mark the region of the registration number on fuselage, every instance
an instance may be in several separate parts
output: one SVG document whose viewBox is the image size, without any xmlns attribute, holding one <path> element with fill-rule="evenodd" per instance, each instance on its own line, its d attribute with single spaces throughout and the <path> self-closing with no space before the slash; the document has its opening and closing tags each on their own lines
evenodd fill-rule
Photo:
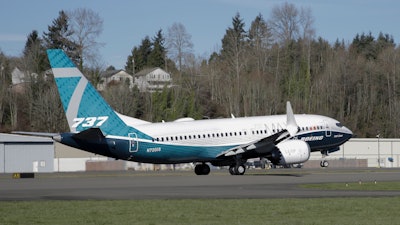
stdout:
<svg viewBox="0 0 400 225">
<path fill-rule="evenodd" d="M 147 151 L 148 153 L 161 152 L 161 147 L 156 147 L 152 148 L 147 148 Z"/>
</svg>

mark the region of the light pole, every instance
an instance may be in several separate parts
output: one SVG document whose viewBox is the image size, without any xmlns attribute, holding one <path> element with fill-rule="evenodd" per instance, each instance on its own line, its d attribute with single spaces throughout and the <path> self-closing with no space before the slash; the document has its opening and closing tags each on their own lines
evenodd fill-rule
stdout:
<svg viewBox="0 0 400 225">
<path fill-rule="evenodd" d="M 379 132 L 376 136 L 378 140 L 378 168 L 381 168 L 380 161 L 380 134 Z"/>
</svg>

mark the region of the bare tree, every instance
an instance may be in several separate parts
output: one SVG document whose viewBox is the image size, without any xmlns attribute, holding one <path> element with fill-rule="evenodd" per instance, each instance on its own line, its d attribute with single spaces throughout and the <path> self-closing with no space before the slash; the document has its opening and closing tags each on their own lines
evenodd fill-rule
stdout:
<svg viewBox="0 0 400 225">
<path fill-rule="evenodd" d="M 287 44 L 291 40 L 296 39 L 299 35 L 299 22 L 300 24 L 299 12 L 295 5 L 290 3 L 285 2 L 282 6 L 275 6 L 272 11 L 271 19 L 269 21 L 271 27 L 277 40 L 282 43 Z"/>
<path fill-rule="evenodd" d="M 170 27 L 168 29 L 166 39 L 167 47 L 170 58 L 174 59 L 178 64 L 179 71 L 181 71 L 183 62 L 185 55 L 191 53 L 193 50 L 193 44 L 191 41 L 191 34 L 187 33 L 186 29 L 183 24 L 179 23 L 175 23 Z"/>
<path fill-rule="evenodd" d="M 84 59 L 91 63 L 95 62 L 99 58 L 98 50 L 103 44 L 96 41 L 96 38 L 102 33 L 103 29 L 103 19 L 95 12 L 89 9 L 79 8 L 68 13 L 70 20 L 71 29 L 73 33 L 71 38 L 77 45 L 77 49 L 79 57 L 79 66 L 82 70 Z"/>
</svg>

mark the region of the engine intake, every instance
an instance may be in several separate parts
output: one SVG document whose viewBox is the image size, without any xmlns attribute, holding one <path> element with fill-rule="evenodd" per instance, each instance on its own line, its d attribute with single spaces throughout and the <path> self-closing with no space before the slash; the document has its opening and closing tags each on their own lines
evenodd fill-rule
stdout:
<svg viewBox="0 0 400 225">
<path fill-rule="evenodd" d="M 310 156 L 310 147 L 305 141 L 297 140 L 287 140 L 289 141 L 282 142 L 278 144 L 277 145 L 275 150 L 273 150 L 270 157 L 267 157 L 273 164 L 278 165 L 284 165 L 302 163 L 308 160 Z"/>
</svg>

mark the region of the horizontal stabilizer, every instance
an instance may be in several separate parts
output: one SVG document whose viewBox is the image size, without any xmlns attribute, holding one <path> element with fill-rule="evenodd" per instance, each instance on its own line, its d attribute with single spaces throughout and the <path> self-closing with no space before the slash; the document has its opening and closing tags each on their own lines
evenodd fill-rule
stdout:
<svg viewBox="0 0 400 225">
<path fill-rule="evenodd" d="M 10 133 L 14 134 L 25 135 L 32 136 L 43 137 L 47 137 L 51 138 L 57 135 L 58 135 L 58 133 L 54 133 L 40 132 L 32 132 L 18 131 L 14 131 Z"/>
</svg>

